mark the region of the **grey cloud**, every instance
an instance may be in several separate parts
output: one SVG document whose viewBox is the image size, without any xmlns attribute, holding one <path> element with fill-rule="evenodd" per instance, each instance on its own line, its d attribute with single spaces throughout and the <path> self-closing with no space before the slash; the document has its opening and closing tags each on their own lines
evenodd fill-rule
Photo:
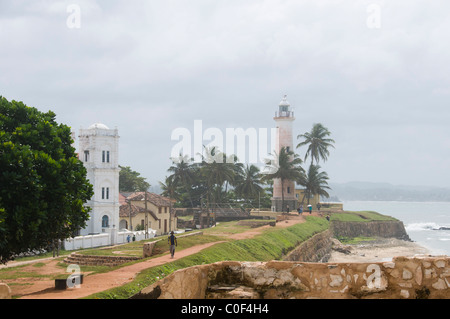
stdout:
<svg viewBox="0 0 450 319">
<path fill-rule="evenodd" d="M 445 186 L 449 180 L 447 160 L 450 156 L 450 139 L 448 99 L 450 95 L 450 55 L 448 43 L 450 4 L 445 1 L 264 1 L 87 1 L 41 1 L 1 1 L 0 6 L 0 93 L 9 99 L 23 100 L 26 104 L 55 111 L 60 121 L 69 124 L 75 130 L 99 121 L 111 127 L 118 126 L 121 137 L 121 161 L 139 171 L 154 184 L 165 176 L 171 147 L 175 144 L 170 139 L 171 131 L 177 127 L 191 128 L 195 119 L 202 119 L 206 127 L 271 127 L 275 125 L 272 117 L 283 94 L 287 94 L 296 114 L 295 135 L 308 131 L 313 123 L 321 122 L 329 128 L 337 142 L 328 162 L 323 165 L 333 181 L 340 182 L 360 179 L 405 184 L 423 184 Z M 79 4 L 81 8 L 81 29 L 67 29 L 67 4 Z M 371 2 L 381 6 L 381 29 L 369 29 L 366 24 L 368 6 Z"/>
</svg>

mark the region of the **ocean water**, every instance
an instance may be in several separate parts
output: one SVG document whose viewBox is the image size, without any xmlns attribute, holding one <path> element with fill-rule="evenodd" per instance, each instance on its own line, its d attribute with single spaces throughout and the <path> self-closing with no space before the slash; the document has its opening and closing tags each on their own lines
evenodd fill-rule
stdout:
<svg viewBox="0 0 450 319">
<path fill-rule="evenodd" d="M 450 202 L 409 202 L 387 201 L 344 201 L 344 210 L 355 211 L 365 211 L 363 210 L 375 211 L 382 214 L 391 216 L 403 222 L 406 230 L 410 238 L 418 244 L 426 248 L 434 255 L 450 255 L 450 230 L 445 230 L 440 228 L 450 228 Z"/>
</svg>

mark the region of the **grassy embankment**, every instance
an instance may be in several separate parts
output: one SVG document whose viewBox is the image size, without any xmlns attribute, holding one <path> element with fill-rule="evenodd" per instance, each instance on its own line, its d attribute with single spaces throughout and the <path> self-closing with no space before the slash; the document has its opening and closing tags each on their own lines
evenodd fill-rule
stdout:
<svg viewBox="0 0 450 319">
<path fill-rule="evenodd" d="M 390 216 L 380 214 L 376 212 L 370 211 L 359 211 L 355 212 L 347 212 L 335 213 L 331 215 L 331 221 L 352 222 L 360 222 L 383 221 L 398 221 L 398 220 Z M 353 245 L 377 240 L 376 237 L 340 237 L 336 238 L 344 244 Z"/>
<path fill-rule="evenodd" d="M 390 216 L 383 215 L 379 213 L 371 211 L 359 211 L 357 212 L 345 212 L 333 213 L 331 216 L 331 220 L 343 221 L 348 222 L 360 222 L 381 221 L 398 221 L 398 220 Z"/>
<path fill-rule="evenodd" d="M 123 286 L 89 296 L 88 298 L 111 299 L 127 299 L 149 285 L 177 270 L 197 265 L 206 264 L 222 261 L 230 260 L 239 261 L 265 261 L 281 259 L 282 256 L 307 239 L 320 232 L 326 230 L 329 226 L 328 222 L 322 218 L 307 216 L 307 222 L 282 229 L 269 229 L 251 239 L 238 240 L 219 243 L 196 254 L 179 259 L 161 266 L 153 267 L 141 272 L 134 281 Z M 195 236 L 188 240 L 193 240 Z M 212 235 L 203 235 L 209 237 Z"/>
<path fill-rule="evenodd" d="M 329 223 L 323 218 L 307 216 L 307 222 L 284 229 L 269 229 L 261 235 L 251 239 L 232 241 L 226 236 L 250 229 L 236 222 L 221 223 L 217 227 L 205 229 L 203 236 L 186 237 L 179 241 L 178 251 L 194 246 L 210 242 L 225 241 L 229 242 L 218 244 L 197 254 L 177 260 L 163 266 L 150 268 L 143 272 L 130 284 L 91 296 L 89 298 L 127 298 L 161 278 L 179 269 L 201 264 L 211 263 L 226 260 L 251 261 L 264 261 L 280 259 L 297 245 L 315 234 L 328 228 Z M 120 255 L 137 256 L 142 254 L 142 241 L 119 246 L 99 249 L 86 249 L 79 252 L 91 255 L 114 255 L 119 249 Z M 339 213 L 333 212 L 330 220 L 367 222 L 372 221 L 397 220 L 391 217 L 379 214 L 375 212 L 345 212 Z M 28 278 L 37 277 L 56 278 L 61 274 L 41 275 L 31 272 L 22 272 L 23 265 L 13 268 L 0 270 L 0 279 Z M 81 266 L 81 271 L 92 274 L 111 271 L 129 264 L 114 267 L 98 266 Z M 155 247 L 155 256 L 149 258 L 155 258 L 168 252 L 168 246 L 166 240 L 161 240 Z M 340 238 L 345 242 L 362 240 L 366 241 L 374 238 Z M 63 274 L 67 265 L 61 262 L 60 266 Z M 38 268 L 43 267 L 45 263 L 37 263 L 32 266 Z M 62 251 L 62 256 L 71 252 Z M 159 239 L 155 238 L 147 241 Z"/>
</svg>

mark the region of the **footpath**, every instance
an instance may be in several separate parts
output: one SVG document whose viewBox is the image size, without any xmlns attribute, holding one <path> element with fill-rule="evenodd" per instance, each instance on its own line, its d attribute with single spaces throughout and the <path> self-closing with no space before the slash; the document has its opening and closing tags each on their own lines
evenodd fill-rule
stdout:
<svg viewBox="0 0 450 319">
<path fill-rule="evenodd" d="M 174 261 L 169 254 L 161 256 L 127 266 L 105 273 L 89 275 L 84 275 L 83 284 L 78 288 L 73 288 L 65 290 L 56 290 L 54 286 L 54 280 L 40 280 L 33 283 L 31 287 L 27 289 L 27 292 L 19 299 L 76 299 L 86 297 L 96 293 L 124 285 L 131 282 L 139 273 L 145 269 L 157 266 Z M 175 259 L 179 259 L 199 252 L 204 249 L 223 242 L 223 241 L 209 243 L 195 246 L 176 252 Z M 264 226 L 256 229 L 249 230 L 245 232 L 232 235 L 228 237 L 235 240 L 250 238 L 261 233 L 265 229 L 272 227 L 270 226 Z M 288 227 L 301 222 L 306 221 L 302 218 L 283 221 L 277 223 L 275 227 Z M 51 272 L 51 262 L 55 268 L 57 261 L 50 261 L 48 264 L 49 268 L 49 272 Z"/>
</svg>

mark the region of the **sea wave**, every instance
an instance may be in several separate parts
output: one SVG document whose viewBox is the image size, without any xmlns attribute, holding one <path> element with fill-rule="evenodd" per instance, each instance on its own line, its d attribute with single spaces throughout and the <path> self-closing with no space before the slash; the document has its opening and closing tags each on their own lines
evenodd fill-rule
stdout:
<svg viewBox="0 0 450 319">
<path fill-rule="evenodd" d="M 441 230 L 445 231 L 449 229 L 450 225 L 442 225 L 432 222 L 424 222 L 420 223 L 412 223 L 405 226 L 406 231 L 415 231 L 434 230 Z"/>
</svg>

